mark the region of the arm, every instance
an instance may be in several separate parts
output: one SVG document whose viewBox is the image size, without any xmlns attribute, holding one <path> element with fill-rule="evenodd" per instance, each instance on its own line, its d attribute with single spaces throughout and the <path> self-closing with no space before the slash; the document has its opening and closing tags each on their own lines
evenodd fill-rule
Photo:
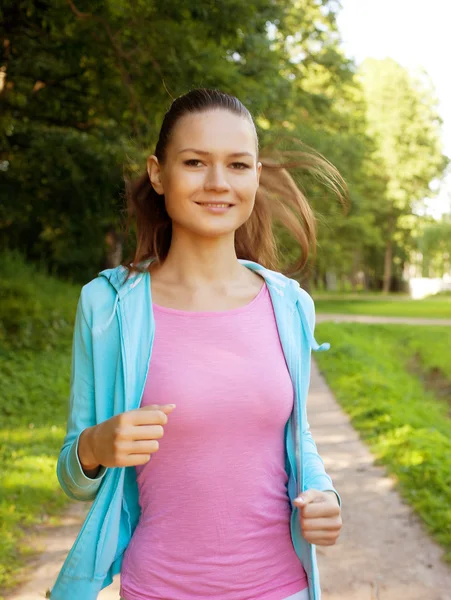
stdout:
<svg viewBox="0 0 451 600">
<path fill-rule="evenodd" d="M 315 443 L 310 432 L 306 414 L 305 412 L 304 421 L 306 427 L 302 433 L 302 439 L 304 460 L 305 478 L 305 489 L 314 489 L 326 492 L 327 491 L 333 492 L 336 495 L 339 506 L 341 507 L 342 503 L 340 495 L 334 487 L 332 480 L 325 470 L 324 462 L 319 454 Z"/>
<path fill-rule="evenodd" d="M 93 362 L 91 330 L 86 319 L 83 307 L 84 299 L 82 290 L 77 307 L 72 348 L 72 359 L 69 406 L 69 414 L 66 434 L 57 464 L 57 474 L 61 487 L 68 496 L 76 500 L 87 501 L 94 499 L 96 495 L 106 471 L 105 467 L 84 472 L 80 461 L 79 448 L 80 437 L 84 430 L 96 424 Z"/>
<path fill-rule="evenodd" d="M 310 379 L 311 357 L 311 349 L 309 349 L 308 362 L 308 378 L 304 395 L 305 399 L 302 409 L 303 413 L 302 416 L 304 427 L 302 434 L 302 440 L 304 460 L 305 478 L 305 489 L 315 489 L 326 492 L 327 491 L 332 492 L 336 495 L 339 506 L 341 507 L 342 503 L 340 495 L 334 487 L 331 477 L 326 472 L 323 460 L 318 452 L 316 444 L 311 434 L 307 413 L 307 398 Z M 308 293 L 301 289 L 302 298 L 301 303 L 307 317 L 308 324 L 313 336 L 315 327 L 315 309 L 313 300 Z"/>
</svg>

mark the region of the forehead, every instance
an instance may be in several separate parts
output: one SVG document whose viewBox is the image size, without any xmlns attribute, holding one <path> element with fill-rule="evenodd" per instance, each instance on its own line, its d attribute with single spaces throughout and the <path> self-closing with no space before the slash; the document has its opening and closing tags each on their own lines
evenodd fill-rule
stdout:
<svg viewBox="0 0 451 600">
<path fill-rule="evenodd" d="M 170 150 L 176 153 L 185 147 L 189 147 L 214 153 L 250 152 L 256 155 L 256 134 L 252 123 L 245 117 L 226 110 L 218 109 L 184 115 L 176 124 L 173 129 L 169 146 Z"/>
</svg>

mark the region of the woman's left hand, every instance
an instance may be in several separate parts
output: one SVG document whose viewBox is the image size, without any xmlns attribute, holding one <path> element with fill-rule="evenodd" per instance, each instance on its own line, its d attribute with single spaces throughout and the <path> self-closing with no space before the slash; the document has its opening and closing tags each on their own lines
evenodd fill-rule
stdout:
<svg viewBox="0 0 451 600">
<path fill-rule="evenodd" d="M 303 536 L 307 541 L 313 544 L 327 546 L 335 544 L 340 532 L 342 525 L 341 511 L 336 494 L 330 490 L 325 492 L 313 489 L 309 489 L 301 493 L 293 502 L 300 510 L 300 519 Z"/>
</svg>

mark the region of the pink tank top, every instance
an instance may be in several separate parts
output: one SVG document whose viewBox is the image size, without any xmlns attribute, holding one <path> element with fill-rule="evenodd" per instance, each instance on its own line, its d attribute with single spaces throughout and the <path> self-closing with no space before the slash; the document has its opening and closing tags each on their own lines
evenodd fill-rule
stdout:
<svg viewBox="0 0 451 600">
<path fill-rule="evenodd" d="M 136 467 L 141 517 L 124 557 L 121 573 L 121 596 L 126 600 L 200 600 L 280 600 L 306 588 L 308 584 L 304 569 L 293 548 L 289 527 L 291 513 L 285 468 L 284 428 L 293 407 L 293 389 L 280 342 L 269 292 L 265 284 L 258 295 L 246 306 L 222 312 L 191 312 L 154 306 L 156 329 L 151 362 L 141 405 L 173 403 L 177 405 L 168 420 L 159 450 L 145 466 Z"/>
</svg>

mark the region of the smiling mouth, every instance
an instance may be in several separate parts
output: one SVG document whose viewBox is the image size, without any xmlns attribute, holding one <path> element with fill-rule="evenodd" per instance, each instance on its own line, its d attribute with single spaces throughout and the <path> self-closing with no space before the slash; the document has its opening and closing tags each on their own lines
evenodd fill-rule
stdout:
<svg viewBox="0 0 451 600">
<path fill-rule="evenodd" d="M 234 206 L 233 204 L 227 203 L 204 203 L 196 202 L 197 205 L 215 208 L 228 208 Z"/>
</svg>

